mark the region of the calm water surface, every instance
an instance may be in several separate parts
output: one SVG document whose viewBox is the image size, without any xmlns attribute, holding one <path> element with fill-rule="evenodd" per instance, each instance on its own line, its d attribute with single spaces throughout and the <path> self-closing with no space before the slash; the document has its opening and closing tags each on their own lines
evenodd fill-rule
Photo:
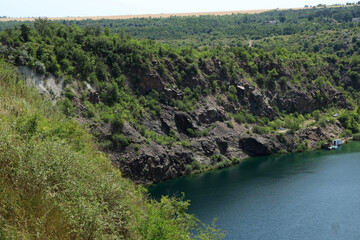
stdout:
<svg viewBox="0 0 360 240">
<path fill-rule="evenodd" d="M 360 141 L 342 146 L 340 150 L 328 151 L 324 150 L 312 152 L 252 158 L 244 164 L 232 167 L 228 169 L 214 171 L 194 176 L 184 177 L 152 186 L 149 191 L 156 198 L 162 195 L 179 195 L 183 191 L 187 199 L 191 200 L 189 211 L 207 224 L 211 224 L 213 218 L 217 218 L 216 226 L 228 232 L 226 239 L 360 239 Z"/>
</svg>

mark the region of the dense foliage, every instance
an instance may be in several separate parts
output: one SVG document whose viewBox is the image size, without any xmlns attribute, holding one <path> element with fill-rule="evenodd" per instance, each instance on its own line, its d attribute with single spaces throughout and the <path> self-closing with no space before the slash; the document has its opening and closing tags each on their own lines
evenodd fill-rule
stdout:
<svg viewBox="0 0 360 240">
<path fill-rule="evenodd" d="M 144 38 L 156 40 L 160 40 L 171 43 L 179 43 L 183 45 L 195 43 L 199 46 L 210 45 L 221 42 L 235 46 L 241 44 L 243 39 L 257 39 L 265 37 L 281 35 L 289 35 L 306 32 L 315 32 L 324 30 L 343 29 L 351 25 L 353 18 L 360 18 L 360 6 L 347 7 L 330 7 L 305 9 L 301 11 L 293 10 L 275 10 L 266 12 L 259 14 L 236 14 L 221 16 L 180 17 L 160 18 L 141 18 L 122 20 L 108 20 L 64 21 L 63 24 L 76 24 L 80 26 L 93 25 L 101 27 L 109 27 L 113 32 L 120 33 L 122 30 L 137 38 Z M 183 41 L 191 38 L 191 42 Z"/>
<path fill-rule="evenodd" d="M 301 34 L 307 32 L 315 33 L 319 31 L 327 30 L 344 29 L 357 23 L 352 20 L 360 17 L 360 6 L 336 6 L 338 7 L 320 5 L 320 8 L 309 8 L 301 11 L 295 10 L 275 10 L 266 12 L 259 14 L 236 14 L 221 16 L 204 16 L 178 17 L 174 16 L 167 18 L 139 18 L 119 20 L 101 19 L 103 20 L 85 20 L 81 21 L 73 20 L 68 21 L 64 20 L 58 22 L 70 26 L 75 24 L 81 27 L 96 26 L 96 31 L 101 32 L 103 28 L 108 27 L 113 33 L 120 33 L 124 31 L 136 38 L 143 39 L 161 40 L 174 45 L 191 45 L 193 44 L 198 46 L 211 45 L 222 43 L 229 45 L 236 46 L 243 43 L 243 40 L 256 39 L 273 36 L 284 35 Z M 19 22 L 10 22 L 0 23 L 0 30 L 16 25 L 20 26 Z"/>
</svg>

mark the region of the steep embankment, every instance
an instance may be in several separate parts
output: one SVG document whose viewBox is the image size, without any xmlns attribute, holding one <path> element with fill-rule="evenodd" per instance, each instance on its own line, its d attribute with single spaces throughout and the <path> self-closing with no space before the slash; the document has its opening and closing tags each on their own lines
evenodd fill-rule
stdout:
<svg viewBox="0 0 360 240">
<path fill-rule="evenodd" d="M 147 199 L 145 190 L 136 186 L 129 180 L 122 177 L 120 172 L 112 166 L 110 161 L 102 153 L 98 151 L 93 141 L 93 137 L 76 121 L 63 115 L 58 107 L 52 105 L 48 99 L 42 97 L 31 88 L 26 87 L 13 68 L 0 59 L 0 239 L 188 239 L 192 238 L 208 239 L 209 233 L 203 232 L 194 235 L 195 228 L 198 224 L 195 218 L 185 213 L 188 203 L 167 198 L 163 198 L 160 203 Z"/>
</svg>

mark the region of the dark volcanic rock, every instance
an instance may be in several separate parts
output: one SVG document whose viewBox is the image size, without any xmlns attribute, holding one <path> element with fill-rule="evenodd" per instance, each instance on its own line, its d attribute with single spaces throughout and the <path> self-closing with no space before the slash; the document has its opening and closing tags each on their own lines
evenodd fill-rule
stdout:
<svg viewBox="0 0 360 240">
<path fill-rule="evenodd" d="M 335 103 L 339 106 L 343 108 L 350 108 L 350 104 L 348 103 L 344 94 L 331 87 L 327 86 L 321 89 L 313 87 L 314 88 L 306 90 L 298 86 L 290 85 L 288 86 L 289 90 L 285 93 L 277 94 L 272 101 L 272 104 L 278 106 L 279 110 L 283 110 L 289 113 L 294 112 L 303 113 L 310 113 L 315 110 L 323 108 Z"/>
<path fill-rule="evenodd" d="M 229 145 L 228 141 L 224 141 L 224 140 L 217 139 L 217 141 L 216 141 L 221 154 L 226 155 L 228 148 L 228 143 Z"/>
<path fill-rule="evenodd" d="M 271 138 L 267 136 L 263 136 L 257 135 L 258 136 L 247 137 L 240 139 L 239 143 L 239 147 L 243 149 L 243 151 L 251 156 L 262 155 L 267 155 L 278 152 L 279 151 L 281 146 L 275 141 Z"/>
<path fill-rule="evenodd" d="M 139 89 L 144 93 L 146 93 L 154 89 L 155 90 L 159 92 L 163 91 L 164 89 L 164 84 L 162 79 L 159 74 L 155 71 L 141 74 L 142 76 L 141 80 L 142 79 L 139 83 Z"/>
<path fill-rule="evenodd" d="M 212 123 L 218 121 L 224 121 L 226 118 L 226 114 L 222 111 L 218 109 L 214 108 L 208 108 L 206 109 L 200 113 L 199 118 L 200 122 L 207 123 L 207 124 Z"/>
<path fill-rule="evenodd" d="M 189 114 L 184 112 L 177 112 L 174 118 L 175 122 L 178 132 L 182 133 L 186 133 L 188 128 L 194 129 L 196 128 L 196 124 L 195 122 Z"/>
<path fill-rule="evenodd" d="M 271 107 L 269 105 L 268 100 L 258 89 L 254 89 L 254 90 L 250 92 L 249 102 L 250 106 L 250 112 L 255 115 L 261 116 L 262 117 L 266 117 L 272 119 L 274 119 L 277 115 L 276 111 Z"/>
<path fill-rule="evenodd" d="M 194 115 L 196 115 L 200 123 L 210 124 L 213 123 L 217 121 L 223 121 L 227 119 L 227 115 L 223 107 L 217 105 L 215 98 L 209 97 L 207 99 L 206 97 L 205 102 L 201 103 L 199 108 L 195 112 L 194 110 Z"/>
<path fill-rule="evenodd" d="M 214 154 L 217 148 L 216 144 L 212 141 L 208 139 L 204 139 L 206 140 L 202 140 L 201 143 L 202 149 L 204 153 L 208 156 L 210 156 Z"/>
<path fill-rule="evenodd" d="M 125 155 L 122 154 L 114 157 L 113 161 L 118 162 L 122 171 L 123 175 L 139 183 L 145 184 L 154 183 L 184 175 L 186 165 L 190 164 L 193 160 L 193 154 L 179 146 L 174 148 L 170 151 L 165 148 L 155 144 L 151 144 L 151 145 L 141 150 L 140 154 L 135 154 L 130 151 Z"/>
</svg>

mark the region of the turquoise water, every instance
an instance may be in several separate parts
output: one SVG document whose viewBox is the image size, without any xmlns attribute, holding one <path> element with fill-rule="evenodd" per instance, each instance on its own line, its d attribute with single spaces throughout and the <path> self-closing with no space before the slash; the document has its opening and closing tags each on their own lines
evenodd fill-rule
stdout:
<svg viewBox="0 0 360 240">
<path fill-rule="evenodd" d="M 226 239 L 360 239 L 360 142 L 354 142 L 343 146 L 338 150 L 323 150 L 311 152 L 251 158 L 243 164 L 226 169 L 209 172 L 200 175 L 183 177 L 152 186 L 149 190 L 153 197 L 158 198 L 162 195 L 180 195 L 183 191 L 187 199 L 191 200 L 189 211 L 207 224 L 211 224 L 213 218 L 217 218 L 216 226 L 228 232 Z"/>
</svg>

